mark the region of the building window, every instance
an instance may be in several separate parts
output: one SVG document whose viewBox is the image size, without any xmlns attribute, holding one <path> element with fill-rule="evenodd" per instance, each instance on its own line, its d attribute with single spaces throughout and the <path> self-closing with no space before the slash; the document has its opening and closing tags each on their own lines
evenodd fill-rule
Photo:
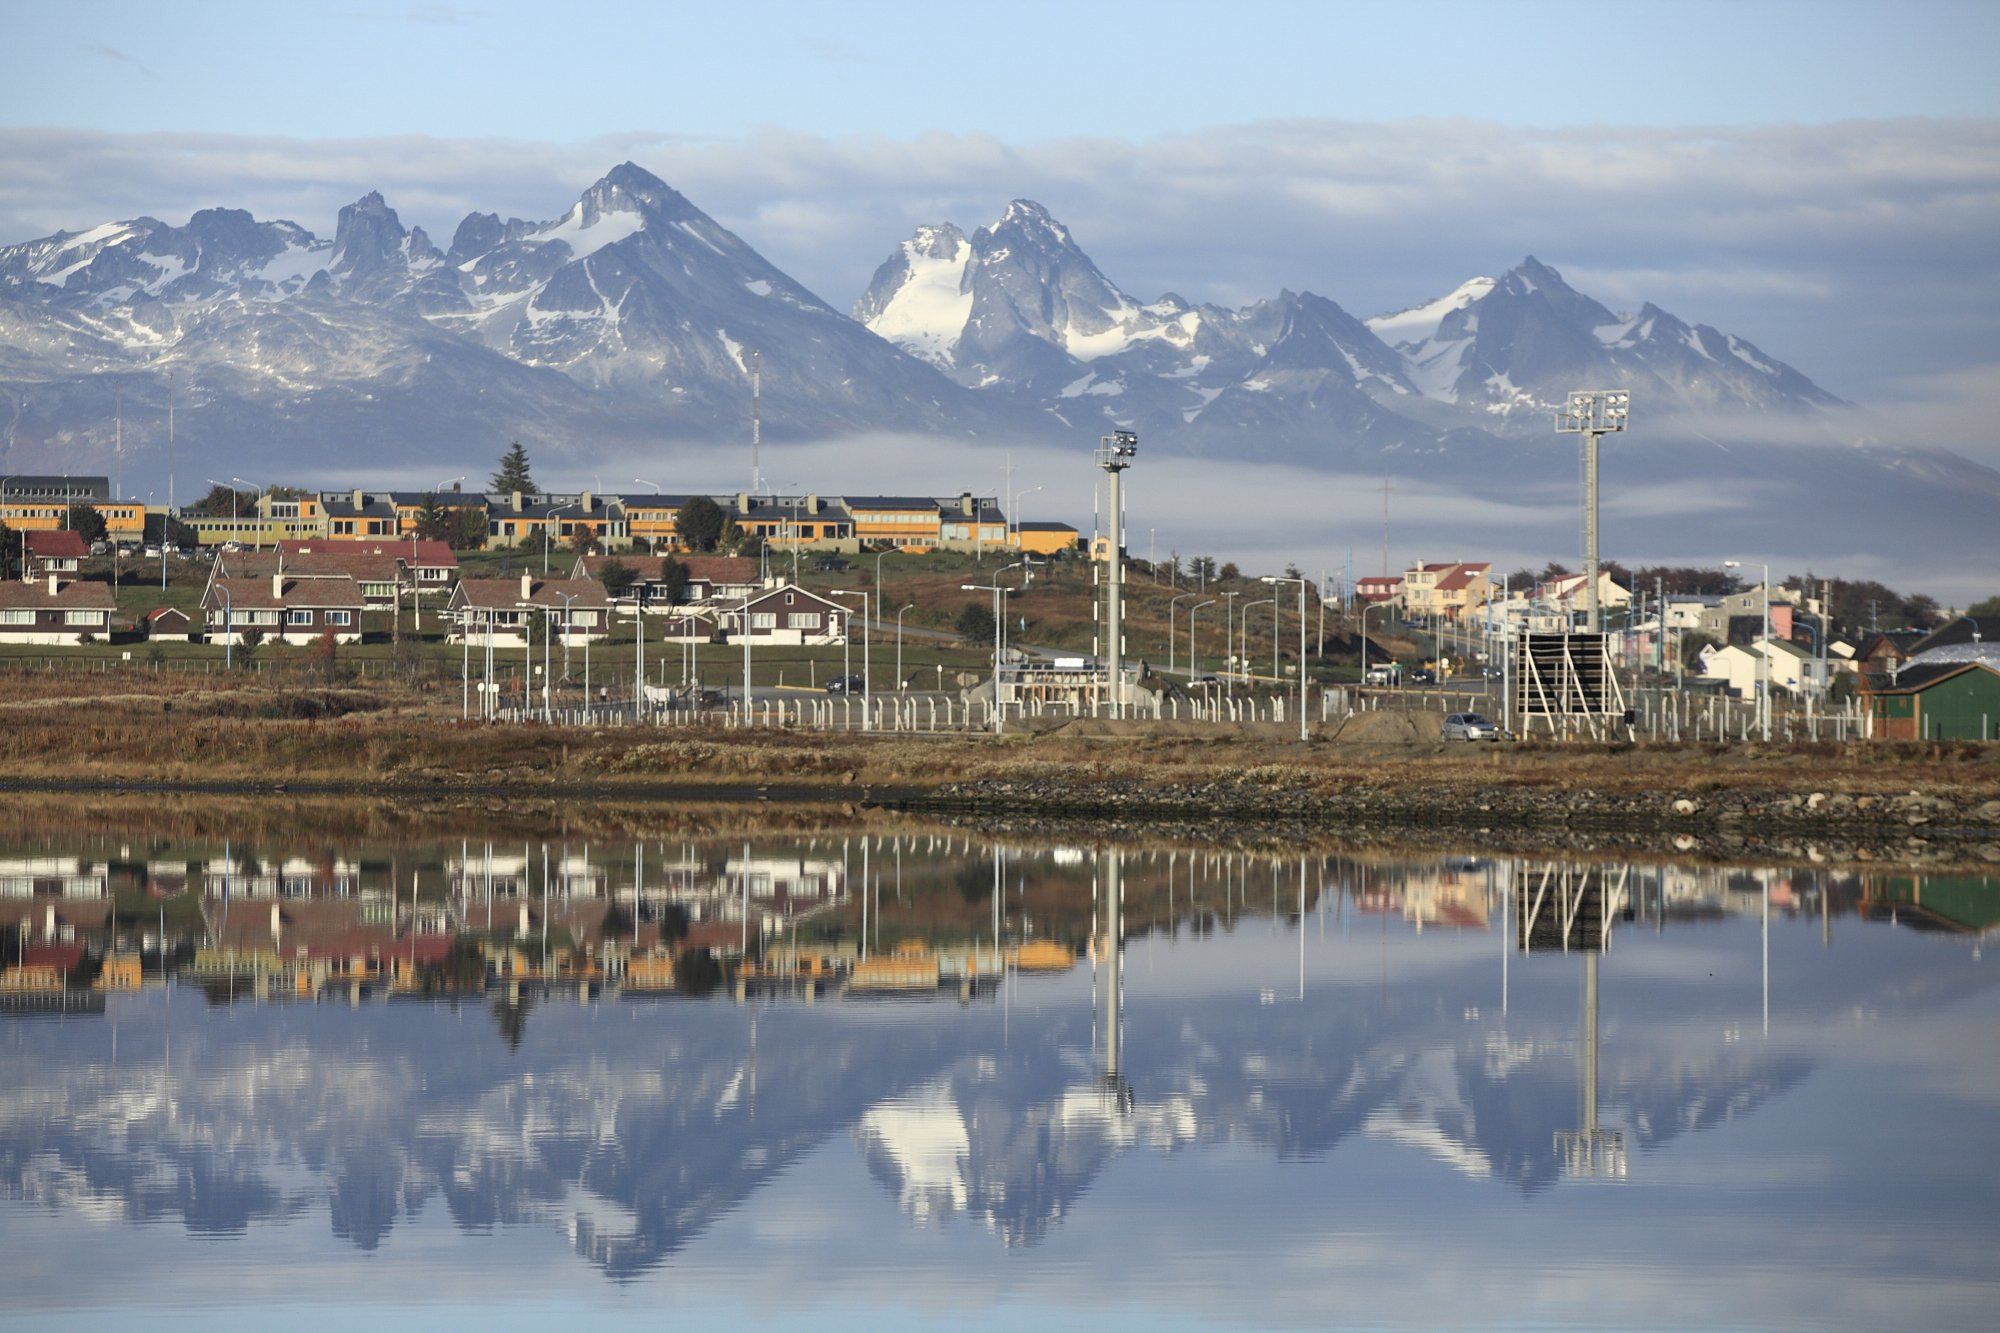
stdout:
<svg viewBox="0 0 2000 1333">
<path fill-rule="evenodd" d="M 64 624 L 72 626 L 87 626 L 103 628 L 105 613 L 98 611 L 86 611 L 72 610 L 65 613 Z"/>
<path fill-rule="evenodd" d="M 0 610 L 0 625 L 30 626 L 35 623 L 35 613 L 31 610 Z"/>
<path fill-rule="evenodd" d="M 756 612 L 751 615 L 751 625 L 753 629 L 775 629 L 777 621 L 775 613 Z"/>
<path fill-rule="evenodd" d="M 575 626 L 588 628 L 597 626 L 598 620 L 598 613 L 593 610 L 580 610 L 573 614 L 571 623 Z"/>
<path fill-rule="evenodd" d="M 313 622 L 313 612 L 305 609 L 288 609 L 285 614 L 285 623 L 289 626 L 310 626 Z"/>
<path fill-rule="evenodd" d="M 352 612 L 347 610 L 329 610 L 324 613 L 325 620 L 328 625 L 346 627 L 352 624 Z"/>
<path fill-rule="evenodd" d="M 797 630 L 817 630 L 820 626 L 820 616 L 816 613 L 795 613 L 788 614 L 787 622 L 790 629 Z"/>
</svg>

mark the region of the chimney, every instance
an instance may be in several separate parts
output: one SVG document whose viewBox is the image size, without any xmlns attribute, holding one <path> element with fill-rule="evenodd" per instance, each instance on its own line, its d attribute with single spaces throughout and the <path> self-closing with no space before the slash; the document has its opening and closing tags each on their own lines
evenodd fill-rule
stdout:
<svg viewBox="0 0 2000 1333">
<path fill-rule="evenodd" d="M 275 947 L 282 939 L 282 927 L 280 905 L 274 901 L 271 906 L 270 921 L 270 929 Z"/>
<path fill-rule="evenodd" d="M 581 495 L 581 508 L 587 516 L 592 509 L 594 498 L 593 493 L 588 490 L 584 490 Z"/>
<path fill-rule="evenodd" d="M 747 514 L 750 510 L 751 500 L 748 493 L 739 492 L 736 496 L 736 507 L 739 513 Z"/>
<path fill-rule="evenodd" d="M 59 580 L 58 575 L 51 572 L 48 576 L 48 592 L 51 597 L 57 596 L 59 591 Z"/>
<path fill-rule="evenodd" d="M 284 577 L 281 571 L 273 573 L 271 582 L 272 586 L 272 596 L 282 602 Z"/>
<path fill-rule="evenodd" d="M 964 515 L 968 517 L 974 516 L 975 512 L 973 497 L 970 492 L 963 492 L 960 498 L 961 510 Z"/>
<path fill-rule="evenodd" d="M 511 507 L 514 512 L 518 513 L 522 511 L 523 505 L 523 498 L 522 493 L 518 490 L 514 490 L 511 494 Z"/>
<path fill-rule="evenodd" d="M 357 510 L 363 506 L 364 502 L 364 494 L 362 490 L 358 488 L 352 491 L 351 497 L 353 505 Z"/>
<path fill-rule="evenodd" d="M 522 600 L 529 600 L 532 594 L 533 577 L 531 572 L 525 571 L 521 574 L 520 595 Z"/>
<path fill-rule="evenodd" d="M 815 492 L 805 496 L 804 513 L 811 515 L 817 515 L 820 511 L 820 497 Z"/>
</svg>

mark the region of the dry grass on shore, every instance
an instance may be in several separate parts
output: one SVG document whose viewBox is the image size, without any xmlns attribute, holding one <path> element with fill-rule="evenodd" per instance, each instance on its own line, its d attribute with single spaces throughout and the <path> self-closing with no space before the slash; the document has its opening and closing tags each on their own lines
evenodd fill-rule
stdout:
<svg viewBox="0 0 2000 1333">
<path fill-rule="evenodd" d="M 1866 744 L 1787 747 L 1474 747 L 1426 742 L 1392 745 L 1299 742 L 1270 732 L 1083 726 L 1032 736 L 866 736 L 699 728 L 571 729 L 465 724 L 415 692 L 375 682 L 363 687 L 269 689 L 253 683 L 147 674 L 93 676 L 0 674 L 0 775 L 17 782 L 312 783 L 338 788 L 493 786 L 517 789 L 777 786 L 922 791 L 958 781 L 1209 785 L 1333 795 L 1352 788 L 1421 789 L 1445 801 L 1454 793 L 1506 786 L 1606 792 L 1759 790 L 2000 794 L 2000 747 Z"/>
</svg>

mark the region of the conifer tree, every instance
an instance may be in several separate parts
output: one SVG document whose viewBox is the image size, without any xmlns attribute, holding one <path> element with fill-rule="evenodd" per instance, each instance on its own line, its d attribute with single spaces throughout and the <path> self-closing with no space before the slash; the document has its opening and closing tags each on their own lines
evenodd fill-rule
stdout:
<svg viewBox="0 0 2000 1333">
<path fill-rule="evenodd" d="M 491 480 L 495 491 L 504 494 L 515 492 L 534 493 L 537 489 L 532 478 L 528 453 L 517 439 L 502 456 L 499 469 Z"/>
</svg>

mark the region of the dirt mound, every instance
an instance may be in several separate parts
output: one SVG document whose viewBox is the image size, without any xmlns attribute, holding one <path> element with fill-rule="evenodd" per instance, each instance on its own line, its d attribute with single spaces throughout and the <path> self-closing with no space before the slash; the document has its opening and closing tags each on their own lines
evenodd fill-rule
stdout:
<svg viewBox="0 0 2000 1333">
<path fill-rule="evenodd" d="M 1431 743 L 1440 739 L 1444 714 L 1440 712 L 1379 710 L 1355 713 L 1343 722 L 1331 739 L 1344 743 L 1386 744 Z"/>
</svg>

